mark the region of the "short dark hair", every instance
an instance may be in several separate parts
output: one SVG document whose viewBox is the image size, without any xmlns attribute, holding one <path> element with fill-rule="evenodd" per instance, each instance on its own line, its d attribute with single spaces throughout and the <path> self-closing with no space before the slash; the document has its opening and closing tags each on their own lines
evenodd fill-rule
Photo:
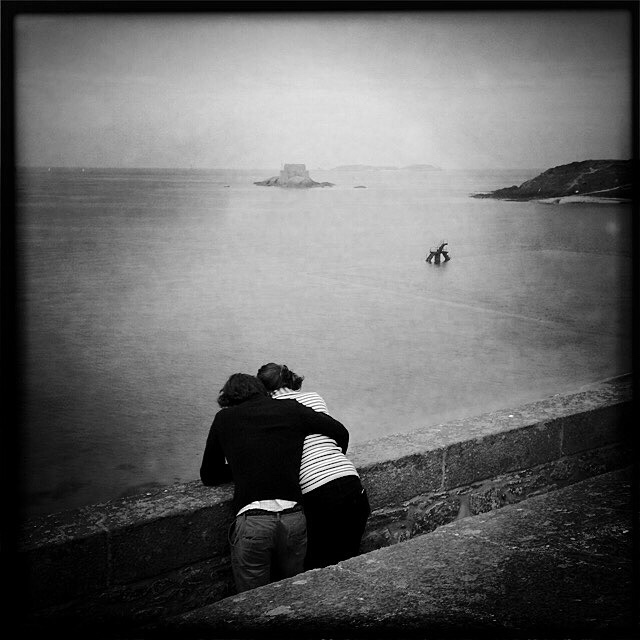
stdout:
<svg viewBox="0 0 640 640">
<path fill-rule="evenodd" d="M 305 376 L 299 375 L 288 369 L 287 365 L 281 365 L 274 363 L 269 363 L 264 365 L 258 370 L 257 377 L 269 392 L 273 391 L 282 387 L 286 387 L 296 391 L 300 389 Z"/>
<path fill-rule="evenodd" d="M 228 407 L 240 404 L 256 396 L 269 396 L 268 392 L 261 381 L 253 375 L 241 373 L 237 373 L 231 375 L 219 393 L 218 400 L 219 407 Z"/>
</svg>

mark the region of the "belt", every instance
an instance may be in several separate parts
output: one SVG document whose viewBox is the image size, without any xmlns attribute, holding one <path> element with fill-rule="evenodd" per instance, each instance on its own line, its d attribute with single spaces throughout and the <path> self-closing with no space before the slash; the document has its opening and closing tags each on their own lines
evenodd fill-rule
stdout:
<svg viewBox="0 0 640 640">
<path fill-rule="evenodd" d="M 259 516 L 266 515 L 281 515 L 298 512 L 302 511 L 302 505 L 298 504 L 293 507 L 289 508 L 279 511 L 272 511 L 260 509 L 250 509 L 242 512 L 239 516 L 246 515 L 255 515 Z"/>
</svg>

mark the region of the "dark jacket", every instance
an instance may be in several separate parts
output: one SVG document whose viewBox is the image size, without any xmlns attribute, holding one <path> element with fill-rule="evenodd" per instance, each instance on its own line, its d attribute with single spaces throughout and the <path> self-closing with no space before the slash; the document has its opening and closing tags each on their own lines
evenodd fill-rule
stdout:
<svg viewBox="0 0 640 640">
<path fill-rule="evenodd" d="M 220 410 L 214 418 L 207 440 L 200 471 L 201 481 L 209 487 L 234 480 L 234 504 L 235 512 L 250 502 L 277 498 L 301 502 L 302 496 L 299 481 L 299 470 L 304 438 L 311 433 L 323 434 L 335 440 L 346 454 L 349 438 L 348 432 L 342 424 L 328 415 L 314 411 L 294 400 L 275 400 L 270 397 L 258 396 L 238 405 Z"/>
</svg>

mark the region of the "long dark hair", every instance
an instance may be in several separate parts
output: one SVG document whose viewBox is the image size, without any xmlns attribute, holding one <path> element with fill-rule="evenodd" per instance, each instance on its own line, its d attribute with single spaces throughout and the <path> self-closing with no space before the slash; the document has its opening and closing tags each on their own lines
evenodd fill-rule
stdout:
<svg viewBox="0 0 640 640">
<path fill-rule="evenodd" d="M 288 369 L 287 365 L 281 365 L 274 363 L 269 363 L 264 365 L 258 370 L 257 377 L 263 384 L 267 391 L 271 392 L 282 387 L 286 387 L 295 390 L 300 390 L 304 376 L 299 375 Z"/>
<path fill-rule="evenodd" d="M 256 377 L 249 374 L 237 373 L 231 375 L 219 393 L 218 400 L 219 406 L 223 408 L 240 404 L 256 396 L 269 396 L 268 392 L 261 381 Z"/>
</svg>

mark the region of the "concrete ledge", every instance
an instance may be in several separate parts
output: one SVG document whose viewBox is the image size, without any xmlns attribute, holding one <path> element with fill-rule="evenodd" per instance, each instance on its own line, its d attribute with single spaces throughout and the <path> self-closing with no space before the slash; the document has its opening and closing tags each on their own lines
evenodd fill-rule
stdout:
<svg viewBox="0 0 640 640">
<path fill-rule="evenodd" d="M 559 489 L 583 480 L 632 463 L 632 457 L 628 448 L 621 445 L 612 445 L 573 456 L 566 457 L 527 469 L 499 475 L 452 489 L 433 492 L 416 496 L 398 506 L 394 506 L 373 510 L 361 546 L 361 551 L 366 552 L 392 545 L 429 532 L 456 519 L 463 511 L 465 515 L 477 515 L 519 502 L 525 499 Z"/>
<path fill-rule="evenodd" d="M 42 517 L 26 523 L 23 547 L 23 560 L 29 572 L 30 598 L 34 609 L 64 603 L 118 586 L 146 579 L 228 553 L 226 530 L 232 516 L 231 501 L 232 487 L 208 488 L 194 482 L 156 492 Z"/>
<path fill-rule="evenodd" d="M 632 377 L 624 377 L 572 394 L 560 395 L 527 405 L 354 445 L 349 454 L 360 472 L 374 511 L 363 542 L 363 551 L 389 545 L 429 531 L 455 518 L 462 502 L 474 513 L 496 508 L 627 464 L 630 452 L 627 441 L 632 395 Z M 31 520 L 24 525 L 22 552 L 29 576 L 31 610 L 35 618 L 49 620 L 147 619 L 178 612 L 229 596 L 233 588 L 228 563 L 227 529 L 231 519 L 231 485 L 210 489 L 194 481 L 142 495 Z"/>
<path fill-rule="evenodd" d="M 630 638 L 640 630 L 633 588 L 633 513 L 630 468 L 599 476 L 501 509 L 447 524 L 431 534 L 241 594 L 175 618 L 148 630 L 154 637 L 211 638 L 291 638 L 444 637 L 531 638 L 602 637 Z"/>
<path fill-rule="evenodd" d="M 629 438 L 626 422 L 631 412 L 632 380 L 629 375 L 570 394 L 561 394 L 529 404 L 411 431 L 352 445 L 349 454 L 362 476 L 374 508 L 409 499 L 416 494 L 459 486 L 513 470 L 527 468 L 574 453 Z"/>
</svg>

